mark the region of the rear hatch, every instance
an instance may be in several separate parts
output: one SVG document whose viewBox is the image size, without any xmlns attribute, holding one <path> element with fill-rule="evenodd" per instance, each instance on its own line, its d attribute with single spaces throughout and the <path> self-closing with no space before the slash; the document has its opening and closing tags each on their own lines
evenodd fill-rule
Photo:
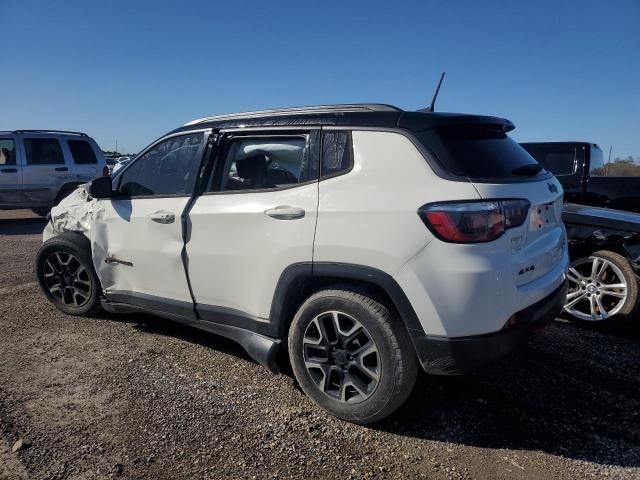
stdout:
<svg viewBox="0 0 640 480">
<path fill-rule="evenodd" d="M 501 123 L 479 123 L 444 125 L 417 133 L 419 139 L 432 154 L 440 169 L 453 177 L 471 182 L 483 200 L 488 201 L 514 199 L 523 199 L 530 203 L 527 215 L 522 223 L 506 230 L 504 234 L 508 242 L 512 263 L 512 271 L 515 283 L 520 286 L 540 278 L 553 269 L 561 261 L 565 242 L 565 235 L 562 223 L 562 188 L 559 182 L 519 145 L 506 134 L 512 126 L 509 122 Z"/>
</svg>

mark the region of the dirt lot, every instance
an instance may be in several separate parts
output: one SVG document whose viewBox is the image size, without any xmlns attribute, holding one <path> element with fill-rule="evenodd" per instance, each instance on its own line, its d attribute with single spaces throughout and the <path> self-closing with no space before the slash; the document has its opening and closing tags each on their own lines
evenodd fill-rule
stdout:
<svg viewBox="0 0 640 480">
<path fill-rule="evenodd" d="M 80 319 L 61 314 L 45 301 L 33 279 L 32 264 L 44 222 L 22 212 L 0 212 L 0 478 L 52 479 L 135 478 L 527 478 L 640 478 L 640 340 L 637 335 L 603 335 L 557 322 L 538 335 L 521 354 L 475 375 L 455 378 L 422 378 L 409 402 L 393 417 L 374 427 L 358 427 L 327 416 L 306 399 L 289 374 L 274 375 L 248 358 L 241 348 L 221 338 L 144 315 Z M 21 438 L 26 446 L 14 453 L 11 447 Z"/>
</svg>

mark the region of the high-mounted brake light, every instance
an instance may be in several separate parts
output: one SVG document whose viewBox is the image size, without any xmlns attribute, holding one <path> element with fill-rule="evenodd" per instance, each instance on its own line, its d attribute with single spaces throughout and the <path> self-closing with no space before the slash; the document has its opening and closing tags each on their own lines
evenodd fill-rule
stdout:
<svg viewBox="0 0 640 480">
<path fill-rule="evenodd" d="M 455 243 L 473 243 L 488 242 L 499 238 L 507 229 L 519 226 L 526 220 L 530 206 L 527 200 L 518 199 L 514 200 L 476 201 L 453 203 L 439 203 L 427 205 L 418 210 L 419 215 L 430 230 L 443 241 Z"/>
</svg>

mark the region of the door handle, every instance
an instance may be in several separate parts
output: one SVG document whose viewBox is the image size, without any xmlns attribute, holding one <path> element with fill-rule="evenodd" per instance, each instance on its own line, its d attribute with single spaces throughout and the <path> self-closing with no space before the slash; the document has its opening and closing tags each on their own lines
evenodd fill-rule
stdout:
<svg viewBox="0 0 640 480">
<path fill-rule="evenodd" d="M 175 222 L 175 216 L 173 213 L 165 211 L 159 211 L 152 213 L 149 217 L 150 219 L 158 223 L 165 224 L 169 224 Z"/>
<path fill-rule="evenodd" d="M 0 172 L 5 173 L 17 173 L 18 169 L 16 168 L 2 168 L 4 169 L 0 169 Z"/>
<path fill-rule="evenodd" d="M 53 170 L 58 171 L 68 171 L 68 167 L 57 167 Z"/>
<path fill-rule="evenodd" d="M 302 218 L 305 216 L 305 210 L 301 208 L 294 207 L 288 206 L 279 206 L 274 208 L 266 210 L 265 214 L 273 218 L 280 220 L 290 220 Z"/>
</svg>

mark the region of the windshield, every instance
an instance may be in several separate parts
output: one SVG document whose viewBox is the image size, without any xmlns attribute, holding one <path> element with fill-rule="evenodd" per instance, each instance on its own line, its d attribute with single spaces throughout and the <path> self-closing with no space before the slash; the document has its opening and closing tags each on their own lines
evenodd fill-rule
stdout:
<svg viewBox="0 0 640 480">
<path fill-rule="evenodd" d="M 462 125 L 448 125 L 417 133 L 420 142 L 438 157 L 436 159 L 446 172 L 459 176 L 468 177 L 472 179 L 520 179 L 548 173 L 536 162 L 536 160 L 505 133 L 501 125 L 485 124 L 464 124 Z"/>
</svg>

